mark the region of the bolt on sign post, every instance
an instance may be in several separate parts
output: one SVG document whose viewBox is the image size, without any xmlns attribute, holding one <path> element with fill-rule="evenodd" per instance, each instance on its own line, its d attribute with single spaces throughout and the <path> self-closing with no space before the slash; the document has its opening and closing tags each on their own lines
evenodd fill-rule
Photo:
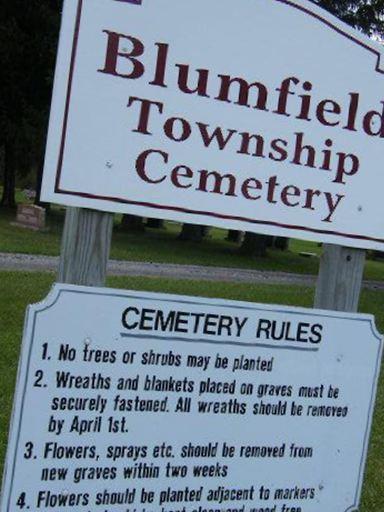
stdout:
<svg viewBox="0 0 384 512">
<path fill-rule="evenodd" d="M 0 511 L 74 509 L 81 512 L 163 511 L 200 512 L 221 508 L 241 512 L 353 512 L 359 503 L 382 350 L 382 340 L 371 316 L 345 313 L 96 288 L 104 284 L 114 212 L 314 240 L 327 244 L 316 295 L 317 307 L 356 311 L 366 248 L 383 250 L 381 149 L 384 136 L 383 85 L 384 62 L 378 46 L 307 0 L 65 0 L 42 189 L 43 200 L 68 205 L 58 280 L 65 284 L 56 284 L 47 299 L 27 311 Z"/>
</svg>

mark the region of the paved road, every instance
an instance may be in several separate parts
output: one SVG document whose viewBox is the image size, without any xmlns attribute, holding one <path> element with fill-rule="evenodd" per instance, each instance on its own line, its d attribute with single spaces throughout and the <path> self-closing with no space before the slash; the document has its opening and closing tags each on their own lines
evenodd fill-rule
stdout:
<svg viewBox="0 0 384 512">
<path fill-rule="evenodd" d="M 279 272 L 252 270 L 235 268 L 209 267 L 194 265 L 185 265 L 153 263 L 109 260 L 108 275 L 144 276 L 181 279 L 236 282 L 253 283 L 276 284 L 296 284 L 313 286 L 316 282 L 316 276 Z M 55 272 L 58 266 L 58 257 L 34 255 L 0 253 L 0 270 L 50 271 Z M 364 287 L 372 289 L 384 289 L 384 282 L 376 281 L 365 282 Z"/>
</svg>

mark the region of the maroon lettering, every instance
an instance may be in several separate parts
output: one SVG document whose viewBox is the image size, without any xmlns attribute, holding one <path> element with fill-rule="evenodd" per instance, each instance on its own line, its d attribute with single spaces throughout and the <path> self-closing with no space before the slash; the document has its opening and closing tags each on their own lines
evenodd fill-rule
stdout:
<svg viewBox="0 0 384 512">
<path fill-rule="evenodd" d="M 348 117 L 347 124 L 342 128 L 352 131 L 356 131 L 355 125 L 359 103 L 359 94 L 357 93 L 351 93 L 349 94 L 350 98 L 350 102 L 348 112 Z"/>
<path fill-rule="evenodd" d="M 323 162 L 320 168 L 320 169 L 327 170 L 331 170 L 331 161 L 332 151 L 329 149 L 325 149 L 322 151 L 323 155 Z M 331 148 L 333 145 L 333 141 L 330 139 L 326 139 L 325 143 L 326 147 Z"/>
<path fill-rule="evenodd" d="M 168 44 L 160 43 L 156 43 L 158 50 L 156 63 L 155 76 L 153 81 L 149 82 L 149 84 L 161 87 L 166 88 L 167 86 L 165 82 L 165 75 L 166 71 L 168 54 L 169 46 Z"/>
<path fill-rule="evenodd" d="M 341 108 L 339 104 L 332 100 L 327 99 L 320 102 L 317 107 L 316 112 L 317 119 L 324 125 L 329 126 L 336 126 L 340 124 L 340 120 L 334 121 L 325 118 L 325 114 L 341 115 Z"/>
<path fill-rule="evenodd" d="M 205 192 L 210 192 L 222 195 L 231 196 L 236 196 L 235 190 L 236 186 L 236 179 L 234 175 L 230 174 L 221 175 L 219 172 L 213 171 L 199 170 L 200 178 L 197 190 Z M 223 185 L 226 181 L 227 185 L 227 190 L 225 193 L 222 189 Z M 208 181 L 211 177 L 211 190 L 208 190 Z"/>
<path fill-rule="evenodd" d="M 190 66 L 182 64 L 175 64 L 179 68 L 178 85 L 181 91 L 187 94 L 194 94 L 196 93 L 200 96 L 209 97 L 207 91 L 209 74 L 209 70 L 205 69 L 195 69 L 198 74 L 197 85 L 193 88 L 190 87 L 188 83 L 189 74 Z"/>
<path fill-rule="evenodd" d="M 268 202 L 272 204 L 276 204 L 278 202 L 274 199 L 274 195 L 276 188 L 280 185 L 277 181 L 277 176 L 272 176 L 266 183 L 268 187 L 267 198 Z"/>
<path fill-rule="evenodd" d="M 153 184 L 157 184 L 162 182 L 166 179 L 166 175 L 162 176 L 161 178 L 155 179 L 149 177 L 148 171 L 146 166 L 148 157 L 152 155 L 160 155 L 164 163 L 168 163 L 169 155 L 163 151 L 151 149 L 152 150 L 147 150 L 141 153 L 138 157 L 136 161 L 136 171 L 138 175 L 141 179 L 147 183 Z"/>
<path fill-rule="evenodd" d="M 338 162 L 335 179 L 332 181 L 335 183 L 341 183 L 345 185 L 344 176 L 351 176 L 356 174 L 359 170 L 359 160 L 357 156 L 353 154 L 347 154 L 342 152 L 338 152 Z M 345 167 L 349 164 L 349 170 Z"/>
<path fill-rule="evenodd" d="M 292 163 L 299 165 L 303 165 L 314 168 L 315 166 L 315 157 L 316 153 L 314 148 L 312 146 L 303 144 L 304 133 L 300 132 L 295 133 L 296 137 L 294 156 Z M 301 160 L 302 160 L 303 154 L 305 155 L 306 152 L 306 163 L 303 164 Z"/>
<path fill-rule="evenodd" d="M 142 42 L 138 39 L 134 37 L 106 30 L 104 30 L 108 37 L 105 64 L 104 68 L 98 70 L 99 72 L 127 79 L 138 79 L 145 73 L 145 66 L 136 58 L 143 55 L 145 48 Z M 128 61 L 131 66 L 131 70 L 125 73 L 117 71 L 119 58 L 124 59 L 123 63 Z M 122 52 L 119 51 L 120 43 L 122 39 L 132 43 L 132 48 L 131 52 L 126 51 Z"/>
<path fill-rule="evenodd" d="M 225 149 L 228 143 L 236 131 L 237 130 L 231 130 L 227 129 L 227 134 L 224 136 L 222 128 L 216 127 L 212 133 L 208 133 L 208 128 L 210 128 L 208 124 L 197 122 L 197 125 L 200 131 L 205 147 L 210 147 L 214 140 L 217 144 L 218 148 L 221 150 Z"/>
<path fill-rule="evenodd" d="M 173 117 L 168 119 L 164 125 L 164 131 L 167 137 L 176 142 L 181 142 L 187 140 L 190 136 L 192 132 L 191 126 L 186 120 L 182 118 Z M 180 134 L 178 135 L 175 133 L 177 124 L 180 128 Z"/>
<path fill-rule="evenodd" d="M 364 116 L 363 121 L 363 128 L 365 132 L 369 135 L 374 136 L 380 136 L 380 138 L 384 138 L 384 101 L 382 101 L 383 108 L 382 112 L 374 111 L 370 111 Z"/>
<path fill-rule="evenodd" d="M 301 98 L 301 109 L 299 115 L 295 118 L 303 120 L 310 121 L 309 113 L 311 104 L 311 97 L 312 96 L 303 94 L 298 96 Z M 312 84 L 307 81 L 303 83 L 303 89 L 308 92 L 312 90 Z"/>
<path fill-rule="evenodd" d="M 260 199 L 261 195 L 259 194 L 255 195 L 251 195 L 250 191 L 255 190 L 262 190 L 262 183 L 258 180 L 254 178 L 249 178 L 244 181 L 241 188 L 242 195 L 247 199 L 252 200 L 256 200 Z"/>
<path fill-rule="evenodd" d="M 287 105 L 288 95 L 294 95 L 294 92 L 290 91 L 290 85 L 292 82 L 295 86 L 299 83 L 299 79 L 295 77 L 290 77 L 285 79 L 281 83 L 280 88 L 277 88 L 276 91 L 279 92 L 278 107 L 274 112 L 275 113 L 289 117 L 291 115 L 287 113 Z"/>
<path fill-rule="evenodd" d="M 185 178 L 189 180 L 189 179 L 193 177 L 193 171 L 187 166 L 183 165 L 179 165 L 172 170 L 171 175 L 171 181 L 175 187 L 179 188 L 183 188 L 186 189 L 191 187 L 192 183 L 182 184 L 180 180 Z"/>
<path fill-rule="evenodd" d="M 304 205 L 302 208 L 313 210 L 315 209 L 313 206 L 313 198 L 316 197 L 321 196 L 321 191 L 317 190 L 309 189 L 305 189 L 304 192 L 306 193 L 306 197 Z"/>
<path fill-rule="evenodd" d="M 133 132 L 138 133 L 149 135 L 152 135 L 152 132 L 150 132 L 148 127 L 150 114 L 152 106 L 156 106 L 160 115 L 163 111 L 163 104 L 159 102 L 156 102 L 135 97 L 130 97 L 127 106 L 130 107 L 137 102 L 139 102 L 140 106 L 139 121 L 137 127 Z"/>
<path fill-rule="evenodd" d="M 251 141 L 255 141 L 255 148 L 252 153 L 252 156 L 255 156 L 264 158 L 264 140 L 262 136 L 254 134 L 251 134 L 247 132 L 239 133 L 242 139 L 240 148 L 236 153 L 250 155 L 250 148 L 249 148 Z"/>
<path fill-rule="evenodd" d="M 269 154 L 269 158 L 275 161 L 281 162 L 287 159 L 288 153 L 286 149 L 287 145 L 287 141 L 286 141 L 282 139 L 275 139 L 271 141 L 271 147 L 272 151 Z M 275 154 L 272 152 L 274 150 Z"/>
<path fill-rule="evenodd" d="M 290 207 L 294 207 L 298 205 L 299 205 L 299 201 L 291 202 L 289 200 L 290 197 L 300 197 L 300 189 L 297 187 L 292 185 L 288 185 L 283 188 L 281 192 L 281 197 L 282 201 L 286 206 Z"/>
<path fill-rule="evenodd" d="M 238 84 L 238 95 L 236 103 L 238 105 L 251 107 L 249 99 L 251 89 L 257 89 L 257 100 L 254 106 L 257 109 L 267 111 L 267 105 L 268 91 L 265 85 L 259 82 L 249 83 L 244 79 L 240 77 L 232 77 L 228 75 L 223 75 L 219 74 L 218 76 L 221 80 L 220 93 L 215 99 L 229 103 L 232 102 L 230 95 L 232 84 Z"/>
<path fill-rule="evenodd" d="M 327 205 L 329 209 L 329 214 L 321 221 L 327 222 L 331 222 L 331 219 L 336 209 L 341 201 L 345 196 L 338 194 L 336 194 L 336 199 L 335 201 L 332 194 L 328 192 L 324 192 L 325 198 L 326 196 Z"/>
</svg>

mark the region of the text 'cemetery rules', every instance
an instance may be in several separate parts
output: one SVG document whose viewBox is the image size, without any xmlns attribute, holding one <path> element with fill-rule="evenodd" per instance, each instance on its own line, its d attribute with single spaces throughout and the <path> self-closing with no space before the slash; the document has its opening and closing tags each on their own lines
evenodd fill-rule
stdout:
<svg viewBox="0 0 384 512">
<path fill-rule="evenodd" d="M 356 507 L 359 501 L 382 346 L 371 316 L 346 314 L 211 299 L 56 285 L 46 300 L 28 309 L 8 454 L 1 512 L 73 510 L 88 512 L 213 511 L 276 512 L 345 512 Z"/>
</svg>

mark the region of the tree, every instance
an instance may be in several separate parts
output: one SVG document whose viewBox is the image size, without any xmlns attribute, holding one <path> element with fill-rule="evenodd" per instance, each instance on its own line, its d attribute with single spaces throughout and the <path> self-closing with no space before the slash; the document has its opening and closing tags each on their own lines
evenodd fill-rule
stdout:
<svg viewBox="0 0 384 512">
<path fill-rule="evenodd" d="M 206 226 L 198 225 L 194 224 L 184 223 L 181 228 L 181 231 L 177 239 L 181 241 L 186 241 L 201 242 L 205 237 L 207 235 L 208 229 Z"/>
<path fill-rule="evenodd" d="M 60 16 L 61 0 L 11 0 L 0 0 L 1 19 L 0 24 L 0 60 L 2 64 L 2 79 L 0 83 L 0 95 L 2 99 L 0 109 L 0 145 L 4 151 L 3 191 L 1 205 L 11 207 L 15 206 L 15 192 L 16 172 L 20 165 L 30 168 L 42 161 L 47 123 Z"/>
<path fill-rule="evenodd" d="M 226 240 L 230 242 L 239 243 L 242 241 L 244 234 L 242 231 L 234 230 L 228 230 Z"/>
<path fill-rule="evenodd" d="M 134 233 L 143 233 L 145 230 L 145 226 L 143 217 L 127 214 L 123 214 L 121 222 L 121 229 L 124 231 Z"/>
<path fill-rule="evenodd" d="M 165 224 L 164 220 L 156 218 L 148 218 L 147 221 L 146 226 L 150 228 L 157 229 L 163 229 L 165 228 Z"/>
<path fill-rule="evenodd" d="M 240 254 L 257 257 L 265 257 L 267 252 L 268 243 L 270 242 L 271 237 L 265 235 L 261 235 L 249 232 L 246 232 L 241 246 L 239 250 Z"/>
<path fill-rule="evenodd" d="M 384 35 L 384 4 L 383 0 L 362 1 L 363 0 L 318 0 L 318 5 L 319 5 L 353 27 L 359 29 L 367 35 Z"/>
</svg>

